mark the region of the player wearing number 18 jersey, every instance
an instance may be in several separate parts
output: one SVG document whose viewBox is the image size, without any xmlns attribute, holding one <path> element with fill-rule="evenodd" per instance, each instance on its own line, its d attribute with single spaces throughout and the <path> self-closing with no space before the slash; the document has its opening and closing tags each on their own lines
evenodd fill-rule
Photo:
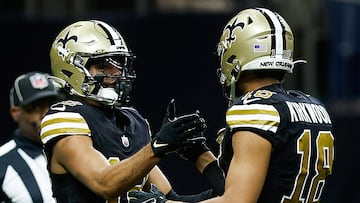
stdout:
<svg viewBox="0 0 360 203">
<path fill-rule="evenodd" d="M 226 128 L 222 135 L 221 152 L 219 162 L 226 175 L 225 195 L 210 201 L 237 202 L 319 202 L 326 183 L 326 177 L 332 173 L 332 169 L 334 157 L 334 138 L 331 119 L 324 105 L 317 99 L 298 90 L 285 90 L 283 83 L 287 75 L 291 73 L 295 64 L 302 61 L 293 61 L 294 36 L 287 22 L 277 13 L 264 8 L 254 8 L 241 11 L 228 22 L 224 29 L 216 51 L 220 66 L 218 70 L 220 81 L 224 89 L 225 95 L 229 100 L 229 108 L 226 113 Z"/>
<path fill-rule="evenodd" d="M 318 100 L 299 91 L 287 91 L 279 84 L 274 84 L 248 93 L 235 101 L 231 108 L 227 111 L 226 118 L 228 126 L 222 144 L 220 162 L 222 168 L 227 174 L 233 154 L 232 143 L 233 135 L 238 131 L 250 131 L 264 138 L 271 143 L 272 149 L 267 174 L 258 202 L 297 202 L 301 200 L 307 200 L 304 202 L 316 202 L 320 200 L 321 194 L 325 185 L 325 179 L 327 175 L 331 174 L 334 155 L 333 137 L 331 120 L 324 106 Z"/>
</svg>

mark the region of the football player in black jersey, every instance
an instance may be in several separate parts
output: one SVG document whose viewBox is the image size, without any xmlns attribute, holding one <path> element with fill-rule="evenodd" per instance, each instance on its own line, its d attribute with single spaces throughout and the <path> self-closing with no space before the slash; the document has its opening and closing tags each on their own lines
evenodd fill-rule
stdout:
<svg viewBox="0 0 360 203">
<path fill-rule="evenodd" d="M 51 106 L 41 124 L 41 137 L 48 160 L 48 168 L 52 182 L 52 188 L 54 196 L 59 203 L 82 202 L 86 203 L 95 202 L 127 202 L 127 191 L 133 189 L 142 190 L 148 188 L 152 182 L 165 194 L 169 194 L 168 198 L 181 199 L 172 189 L 167 179 L 156 165 L 163 156 L 185 146 L 198 145 L 204 146 L 197 149 L 197 154 L 204 154 L 198 170 L 203 170 L 206 165 L 217 159 L 209 151 L 204 142 L 203 132 L 206 128 L 204 119 L 200 117 L 198 112 L 177 116 L 172 113 L 165 118 L 160 130 L 152 136 L 147 120 L 141 116 L 139 112 L 129 105 L 130 98 L 134 80 L 136 76 L 133 67 L 134 55 L 129 49 L 120 33 L 113 27 L 103 21 L 93 20 L 79 21 L 69 25 L 60 32 L 52 44 L 50 52 L 52 79 L 69 98 Z M 196 195 L 201 199 L 206 198 L 210 193 Z M 173 108 L 174 103 L 170 103 L 169 110 Z"/>
<path fill-rule="evenodd" d="M 216 50 L 219 64 L 218 74 L 226 96 L 229 100 L 229 107 L 226 113 L 226 126 L 220 138 L 221 144 L 219 159 L 220 166 L 226 174 L 225 185 L 225 193 L 221 196 L 203 202 L 210 202 L 233 203 L 247 202 L 272 203 L 279 202 L 283 203 L 298 202 L 319 202 L 326 183 L 326 177 L 332 173 L 334 157 L 334 137 L 331 118 L 324 105 L 316 98 L 297 90 L 286 90 L 283 85 L 284 78 L 292 72 L 295 63 L 305 61 L 293 61 L 294 36 L 288 24 L 279 14 L 264 8 L 250 8 L 240 12 L 231 19 L 225 27 Z M 133 202 L 138 202 L 139 198 L 151 197 L 151 194 L 139 192 L 132 192 Z M 160 202 L 165 202 L 163 198 Z"/>
</svg>

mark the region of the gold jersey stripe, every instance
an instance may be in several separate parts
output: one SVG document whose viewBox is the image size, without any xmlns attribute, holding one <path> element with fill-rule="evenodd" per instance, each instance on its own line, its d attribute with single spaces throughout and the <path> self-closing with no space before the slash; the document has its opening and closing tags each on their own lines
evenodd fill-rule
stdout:
<svg viewBox="0 0 360 203">
<path fill-rule="evenodd" d="M 86 121 L 82 118 L 56 118 L 49 120 L 50 119 L 44 120 L 41 124 L 41 128 L 43 128 L 50 125 L 59 123 L 63 123 L 67 122 L 72 123 L 79 123 L 86 124 Z"/>
<path fill-rule="evenodd" d="M 226 114 L 226 121 L 228 125 L 231 129 L 239 127 L 246 127 L 255 128 L 267 131 L 271 131 L 275 133 L 280 123 L 280 116 L 278 112 L 274 107 L 270 105 L 260 104 L 251 104 L 249 105 L 235 105 L 228 110 Z"/>
<path fill-rule="evenodd" d="M 266 131 L 271 131 L 275 133 L 276 132 L 279 125 L 279 122 L 277 121 L 265 120 L 228 120 L 227 123 L 228 125 L 231 129 L 241 127 L 247 127 L 260 129 Z"/>
<path fill-rule="evenodd" d="M 58 129 L 49 130 L 43 133 L 41 133 L 41 138 L 42 140 L 46 139 L 46 137 L 54 135 L 74 134 L 90 134 L 90 129 L 78 128 L 56 128 Z"/>
<path fill-rule="evenodd" d="M 45 116 L 41 124 L 41 135 L 40 135 L 43 142 L 44 143 L 45 143 L 49 140 L 60 135 L 69 134 L 86 134 L 90 136 L 91 132 L 85 120 L 79 113 L 67 112 L 60 112 L 58 113 L 57 113 Z"/>
<path fill-rule="evenodd" d="M 230 108 L 227 112 L 226 115 L 268 115 L 272 116 L 279 117 L 279 115 L 278 111 L 274 107 L 270 105 L 260 104 L 251 104 L 249 105 L 235 105 Z"/>
<path fill-rule="evenodd" d="M 243 115 L 260 114 L 276 116 L 279 116 L 278 112 L 275 110 L 276 111 L 271 110 L 255 109 L 229 109 L 229 112 L 228 110 L 227 115 Z"/>
<path fill-rule="evenodd" d="M 261 104 L 250 104 L 248 105 L 235 105 L 230 108 L 229 111 L 238 110 L 254 110 L 259 111 L 261 110 L 266 111 L 277 112 L 276 108 L 271 105 Z"/>
<path fill-rule="evenodd" d="M 227 121 L 228 125 L 230 126 L 237 125 L 241 126 L 242 125 L 249 125 L 247 126 L 255 125 L 253 126 L 258 125 L 275 126 L 276 128 L 279 124 L 280 123 L 276 121 L 262 120 L 247 120 L 243 121 L 237 120 L 233 120 L 231 121 Z"/>
</svg>

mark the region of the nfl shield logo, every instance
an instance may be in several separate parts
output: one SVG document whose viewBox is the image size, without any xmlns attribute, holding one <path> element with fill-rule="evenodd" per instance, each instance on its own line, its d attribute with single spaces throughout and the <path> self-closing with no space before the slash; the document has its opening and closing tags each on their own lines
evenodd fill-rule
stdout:
<svg viewBox="0 0 360 203">
<path fill-rule="evenodd" d="M 37 73 L 29 77 L 31 84 L 34 89 L 43 89 L 49 86 L 48 81 L 45 75 Z"/>
<path fill-rule="evenodd" d="M 129 141 L 128 136 L 127 138 L 124 134 L 121 138 L 122 143 L 125 147 L 129 147 Z"/>
</svg>

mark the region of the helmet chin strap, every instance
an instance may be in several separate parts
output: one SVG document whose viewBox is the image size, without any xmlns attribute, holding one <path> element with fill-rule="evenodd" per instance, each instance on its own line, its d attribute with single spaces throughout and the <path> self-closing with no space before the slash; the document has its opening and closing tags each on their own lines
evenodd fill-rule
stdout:
<svg viewBox="0 0 360 203">
<path fill-rule="evenodd" d="M 121 105 L 124 105 L 130 102 L 130 96 L 133 89 L 132 82 L 128 80 L 120 80 L 118 84 L 119 85 Z"/>
<path fill-rule="evenodd" d="M 132 90 L 132 82 L 128 79 L 122 78 L 124 77 L 112 76 L 117 80 L 115 88 L 111 87 L 104 87 L 100 86 L 96 94 L 96 98 L 101 102 L 111 106 L 116 105 L 123 105 L 127 104 L 130 100 L 130 94 Z M 94 77 L 97 82 L 101 84 L 103 81 L 104 77 L 113 77 L 111 76 L 107 76 L 102 73 L 100 73 L 94 76 Z"/>
<path fill-rule="evenodd" d="M 107 105 L 113 106 L 111 105 L 113 105 L 117 102 L 119 95 L 114 88 L 108 87 L 104 87 L 101 85 L 100 85 L 96 93 L 95 92 L 96 96 L 94 94 L 91 98 L 95 99 L 93 100 L 99 101 Z M 106 76 L 103 72 L 99 73 L 92 77 L 97 81 L 98 84 L 102 84 L 105 77 L 109 77 L 111 76 Z"/>
<path fill-rule="evenodd" d="M 236 97 L 236 84 L 241 72 L 241 67 L 238 61 L 237 61 L 235 66 L 234 69 L 235 70 L 237 71 L 235 73 L 234 71 L 231 75 L 230 88 L 230 95 L 229 95 L 230 97 L 229 106 L 235 101 Z"/>
<path fill-rule="evenodd" d="M 232 104 L 234 101 L 236 97 L 235 93 L 236 91 L 236 83 L 237 81 L 234 76 L 231 77 L 230 90 L 230 95 L 229 106 L 232 105 Z"/>
<path fill-rule="evenodd" d="M 118 99 L 119 95 L 116 92 L 114 88 L 100 88 L 97 94 L 98 97 L 103 99 L 108 104 L 112 105 L 116 103 Z"/>
</svg>

